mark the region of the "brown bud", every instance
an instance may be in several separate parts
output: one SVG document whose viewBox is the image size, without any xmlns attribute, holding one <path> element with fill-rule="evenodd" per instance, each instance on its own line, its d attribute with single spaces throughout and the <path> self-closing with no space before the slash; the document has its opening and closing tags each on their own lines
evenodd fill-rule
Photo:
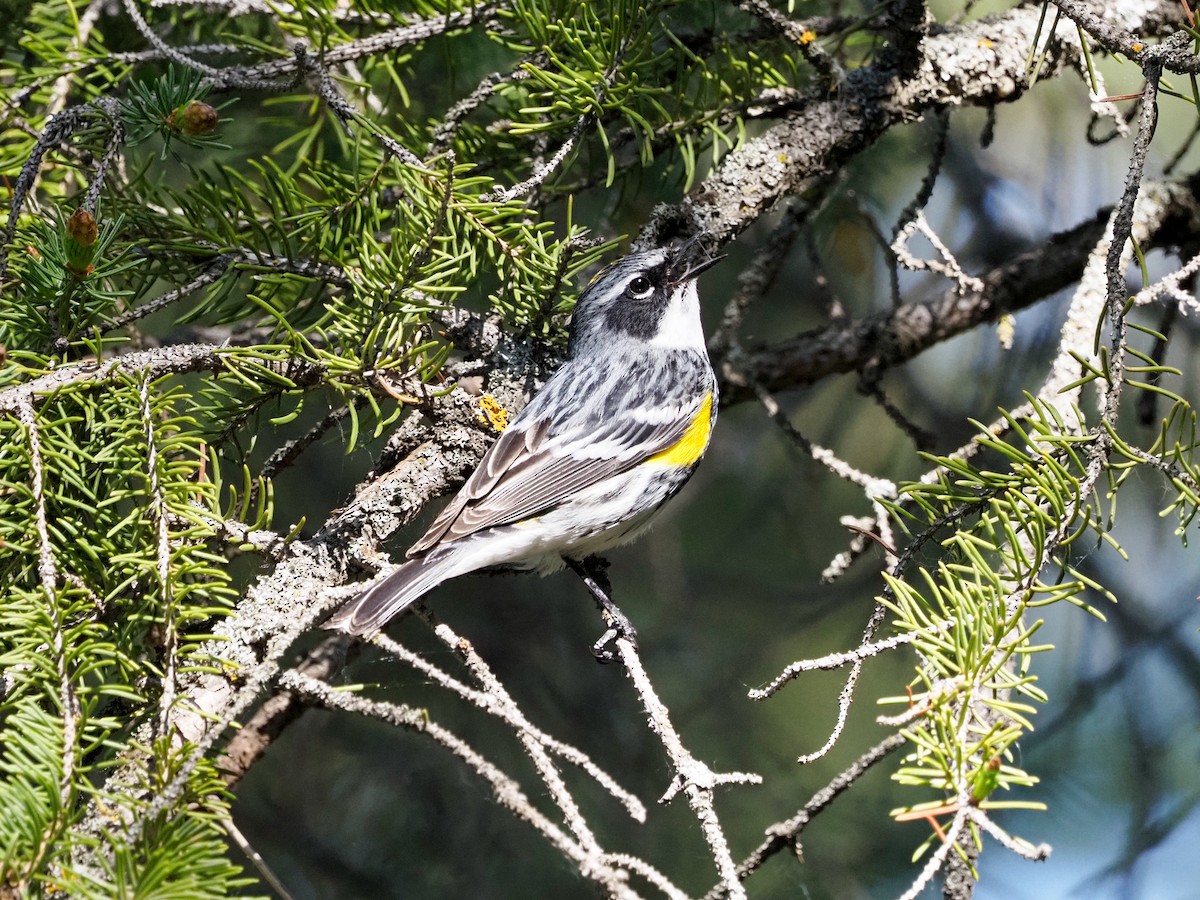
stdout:
<svg viewBox="0 0 1200 900">
<path fill-rule="evenodd" d="M 192 100 L 173 111 L 168 118 L 167 123 L 171 128 L 188 136 L 199 136 L 209 134 L 217 129 L 219 122 L 219 113 L 215 108 L 208 104 L 198 100 Z"/>
<path fill-rule="evenodd" d="M 81 246 L 88 247 L 93 246 L 98 238 L 98 227 L 94 216 L 84 208 L 79 208 L 68 219 L 66 225 L 68 237 L 73 240 Z"/>
<path fill-rule="evenodd" d="M 98 228 L 94 215 L 81 207 L 67 219 L 66 226 L 66 237 L 64 244 L 66 255 L 66 269 L 77 278 L 85 278 L 93 269 L 92 263 L 95 255 L 95 248 L 98 238 Z"/>
</svg>

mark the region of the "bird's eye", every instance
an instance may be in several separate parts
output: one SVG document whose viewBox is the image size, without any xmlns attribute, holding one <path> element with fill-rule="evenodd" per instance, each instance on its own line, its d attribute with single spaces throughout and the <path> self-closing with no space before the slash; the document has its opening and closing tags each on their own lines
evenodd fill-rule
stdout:
<svg viewBox="0 0 1200 900">
<path fill-rule="evenodd" d="M 653 292 L 653 286 L 649 279 L 643 276 L 636 277 L 628 284 L 626 294 L 635 299 L 647 299 Z"/>
</svg>

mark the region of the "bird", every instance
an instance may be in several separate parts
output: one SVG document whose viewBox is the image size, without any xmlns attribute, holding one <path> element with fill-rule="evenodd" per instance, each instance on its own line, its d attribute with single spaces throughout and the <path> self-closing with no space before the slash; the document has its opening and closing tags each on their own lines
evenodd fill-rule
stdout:
<svg viewBox="0 0 1200 900">
<path fill-rule="evenodd" d="M 601 604 L 613 611 L 603 570 L 583 565 L 642 534 L 695 471 L 709 444 L 718 411 L 718 386 L 704 340 L 696 278 L 723 257 L 707 255 L 698 236 L 680 245 L 632 253 L 605 267 L 586 287 L 573 310 L 565 361 L 501 433 L 462 488 L 407 553 L 407 560 L 337 610 L 324 627 L 369 637 L 442 582 L 476 571 L 506 569 L 549 574 L 569 565 L 578 572 Z M 616 609 L 617 631 L 633 631 Z"/>
</svg>

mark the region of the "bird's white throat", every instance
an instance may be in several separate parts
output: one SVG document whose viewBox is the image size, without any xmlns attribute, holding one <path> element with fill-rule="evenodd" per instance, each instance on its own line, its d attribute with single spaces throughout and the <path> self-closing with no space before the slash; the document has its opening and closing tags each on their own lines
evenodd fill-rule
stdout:
<svg viewBox="0 0 1200 900">
<path fill-rule="evenodd" d="M 670 349 L 704 349 L 705 341 L 699 310 L 699 301 L 695 282 L 692 281 L 676 289 L 660 320 L 658 331 L 649 342 L 652 346 Z"/>
</svg>

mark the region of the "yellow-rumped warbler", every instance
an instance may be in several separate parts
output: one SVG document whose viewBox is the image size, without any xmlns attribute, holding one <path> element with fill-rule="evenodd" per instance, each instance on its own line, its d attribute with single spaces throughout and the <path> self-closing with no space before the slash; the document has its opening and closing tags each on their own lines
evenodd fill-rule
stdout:
<svg viewBox="0 0 1200 900">
<path fill-rule="evenodd" d="M 341 608 L 326 625 L 354 634 L 371 634 L 441 582 L 478 570 L 499 567 L 549 573 L 629 541 L 646 529 L 665 503 L 689 478 L 707 447 L 717 412 L 717 383 L 707 353 L 700 317 L 696 277 L 720 258 L 701 258 L 695 239 L 675 250 L 654 250 L 631 255 L 605 268 L 587 287 L 574 309 L 566 362 L 506 428 L 462 488 L 421 539 L 408 550 L 408 561 Z"/>
</svg>

